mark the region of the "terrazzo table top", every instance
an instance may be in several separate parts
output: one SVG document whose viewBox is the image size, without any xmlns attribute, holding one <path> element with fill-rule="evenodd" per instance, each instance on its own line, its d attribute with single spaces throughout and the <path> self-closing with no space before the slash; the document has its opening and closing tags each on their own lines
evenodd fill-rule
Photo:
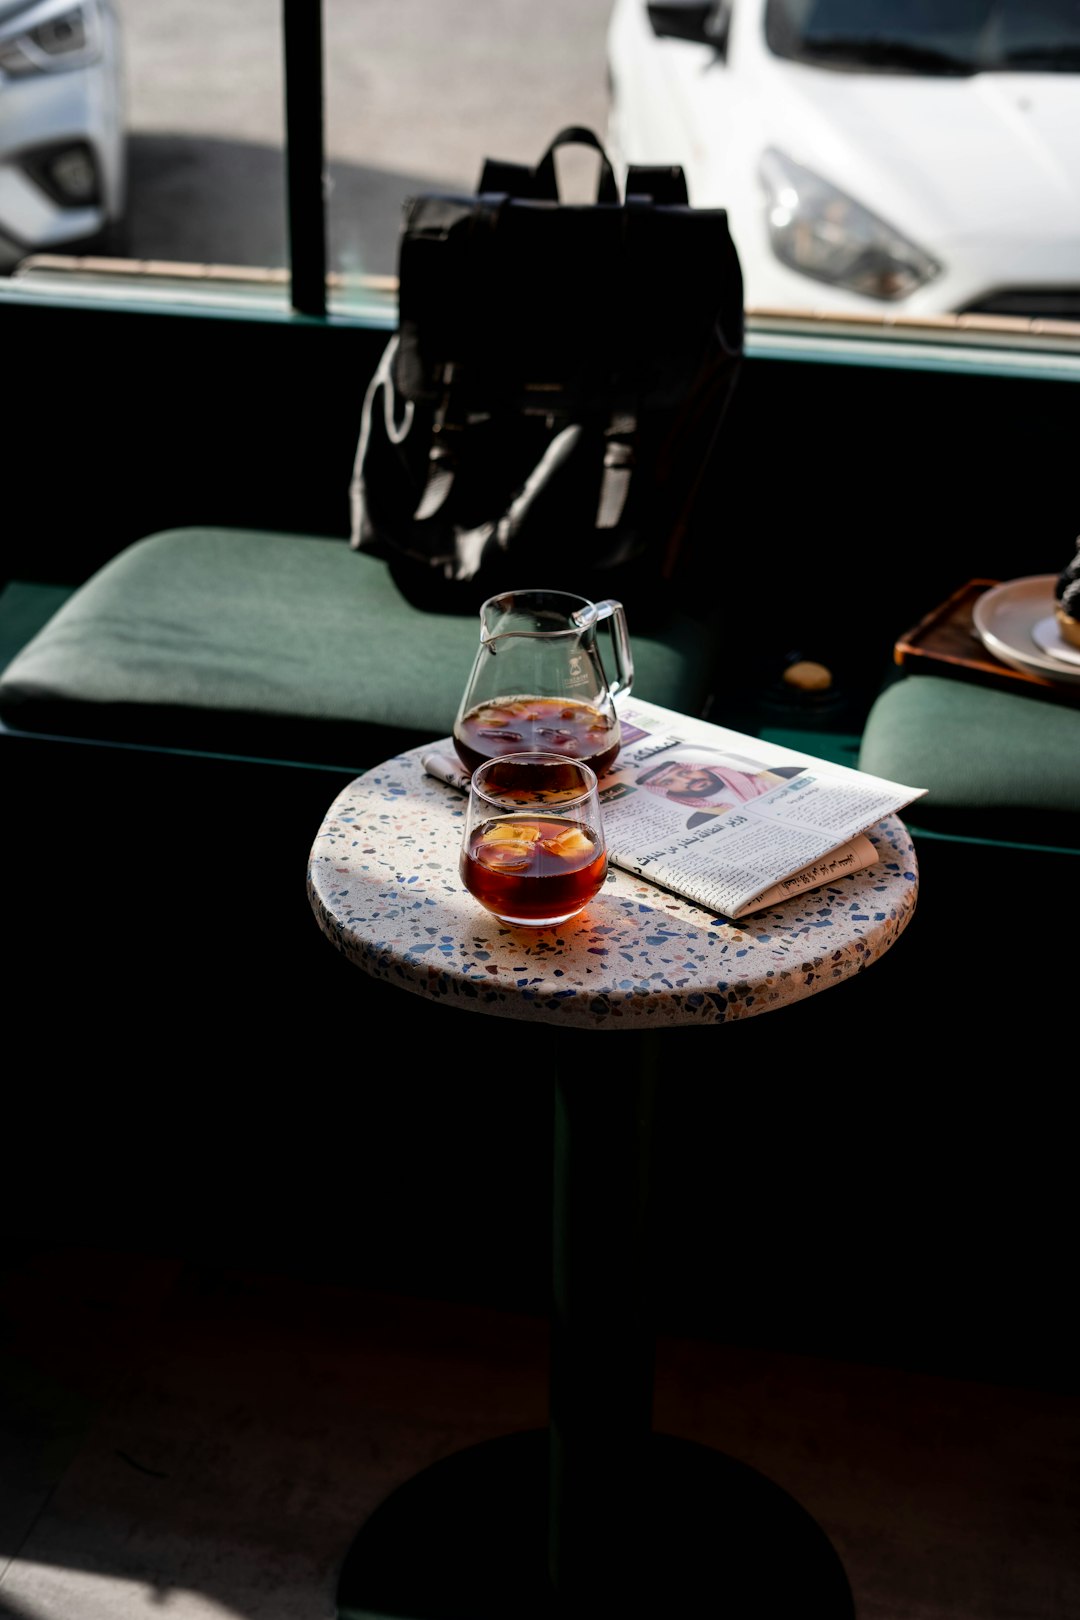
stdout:
<svg viewBox="0 0 1080 1620">
<path fill-rule="evenodd" d="M 897 816 L 886 817 L 869 835 L 881 855 L 877 864 L 734 924 L 613 866 L 602 891 L 583 913 L 554 929 L 534 930 L 506 925 L 484 911 L 462 886 L 457 869 L 466 803 L 463 793 L 426 774 L 421 762 L 431 743 L 390 759 L 353 780 L 334 799 L 312 844 L 307 877 L 308 897 L 322 932 L 364 972 L 420 995 L 498 1016 L 579 1026 L 619 1028 L 722 1023 L 747 1018 L 807 997 L 866 968 L 885 953 L 905 930 L 916 906 L 918 862 L 907 830 Z"/>
</svg>

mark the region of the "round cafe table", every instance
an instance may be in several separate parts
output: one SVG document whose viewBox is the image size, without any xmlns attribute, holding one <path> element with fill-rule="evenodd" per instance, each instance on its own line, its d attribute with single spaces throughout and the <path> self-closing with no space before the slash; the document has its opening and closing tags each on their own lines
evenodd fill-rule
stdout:
<svg viewBox="0 0 1080 1620">
<path fill-rule="evenodd" d="M 533 930 L 504 925 L 478 907 L 457 876 L 465 797 L 423 770 L 424 747 L 395 757 L 355 778 L 332 802 L 311 847 L 306 884 L 315 919 L 331 943 L 369 976 L 417 996 L 532 1025 L 529 1040 L 550 1040 L 554 1098 L 553 1273 L 548 1427 L 466 1448 L 422 1471 L 390 1496 L 357 1532 L 343 1564 L 337 1598 L 339 1620 L 375 1620 L 376 1616 L 502 1620 L 624 1612 L 769 1620 L 852 1620 L 854 1605 L 842 1562 L 823 1530 L 792 1496 L 744 1462 L 652 1428 L 654 1334 L 650 1317 L 652 1112 L 665 1030 L 754 1018 L 824 991 L 873 965 L 903 933 L 917 904 L 918 868 L 910 836 L 898 817 L 886 817 L 869 835 L 880 855 L 876 865 L 733 924 L 612 866 L 605 887 L 584 913 L 555 929 Z M 622 1041 L 598 1041 L 601 1030 L 622 1032 Z"/>
</svg>

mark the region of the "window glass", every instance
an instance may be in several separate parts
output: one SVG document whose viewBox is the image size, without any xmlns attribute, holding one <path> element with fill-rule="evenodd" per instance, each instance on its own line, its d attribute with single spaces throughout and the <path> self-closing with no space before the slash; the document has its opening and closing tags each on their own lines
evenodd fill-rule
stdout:
<svg viewBox="0 0 1080 1620">
<path fill-rule="evenodd" d="M 561 127 L 580 123 L 600 134 L 615 164 L 681 164 L 692 204 L 728 210 L 751 313 L 795 312 L 922 321 L 957 316 L 1080 322 L 1080 214 L 1075 206 L 1075 174 L 1080 171 L 1080 0 L 719 0 L 701 7 L 601 0 L 323 0 L 327 224 L 330 308 L 366 312 L 375 294 L 392 301 L 402 203 L 418 190 L 474 191 L 486 156 L 534 164 Z M 109 252 L 176 266 L 176 279 L 254 282 L 282 306 L 289 300 L 282 0 L 0 0 L 0 273 L 28 254 Z M 592 153 L 569 149 L 557 163 L 564 196 L 590 196 L 597 171 Z"/>
<path fill-rule="evenodd" d="M 190 0 L 0 0 L 0 236 L 9 260 L 31 253 L 66 254 L 104 253 L 197 266 L 253 267 L 288 297 L 281 4 L 276 0 L 230 0 L 229 6 Z"/>
<path fill-rule="evenodd" d="M 610 0 L 484 0 L 325 0 L 326 130 L 329 183 L 328 258 L 337 284 L 331 287 L 332 307 L 350 307 L 368 278 L 396 275 L 398 232 L 404 198 L 424 190 L 474 193 L 486 157 L 535 164 L 558 131 L 569 124 L 586 125 L 603 138 L 606 117 L 605 40 Z M 583 148 L 562 152 L 556 163 L 563 195 L 578 198 L 596 190 L 596 158 Z"/>
</svg>

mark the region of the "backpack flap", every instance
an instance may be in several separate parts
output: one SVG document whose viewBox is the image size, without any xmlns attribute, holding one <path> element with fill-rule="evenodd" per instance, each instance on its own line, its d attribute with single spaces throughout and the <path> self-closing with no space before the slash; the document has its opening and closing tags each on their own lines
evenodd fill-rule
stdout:
<svg viewBox="0 0 1080 1620">
<path fill-rule="evenodd" d="M 626 407 L 670 405 L 686 391 L 714 325 L 731 354 L 741 352 L 743 337 L 743 284 L 725 210 L 702 210 L 635 197 L 625 205 L 579 205 L 492 195 L 475 198 L 421 197 L 409 204 L 399 251 L 400 302 L 397 383 L 407 399 L 438 403 L 452 374 L 468 409 L 514 409 L 542 415 L 574 416 L 607 411 L 614 401 Z"/>
</svg>

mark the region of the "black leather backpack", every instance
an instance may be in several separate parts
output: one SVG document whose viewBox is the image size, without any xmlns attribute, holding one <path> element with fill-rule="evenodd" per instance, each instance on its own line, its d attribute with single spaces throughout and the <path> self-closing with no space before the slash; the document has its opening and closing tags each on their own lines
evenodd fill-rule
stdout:
<svg viewBox="0 0 1080 1620">
<path fill-rule="evenodd" d="M 559 132 L 535 168 L 488 159 L 475 196 L 423 195 L 406 201 L 399 243 L 399 322 L 366 393 L 351 490 L 353 547 L 387 559 L 399 588 L 414 605 L 432 610 L 473 611 L 493 592 L 541 585 L 622 600 L 640 628 L 662 607 L 743 353 L 743 287 L 725 210 L 691 208 L 681 167 L 629 169 L 622 199 L 611 163 L 593 132 L 574 127 Z M 555 151 L 568 143 L 592 146 L 601 156 L 596 203 L 563 203 L 556 188 Z"/>
</svg>

